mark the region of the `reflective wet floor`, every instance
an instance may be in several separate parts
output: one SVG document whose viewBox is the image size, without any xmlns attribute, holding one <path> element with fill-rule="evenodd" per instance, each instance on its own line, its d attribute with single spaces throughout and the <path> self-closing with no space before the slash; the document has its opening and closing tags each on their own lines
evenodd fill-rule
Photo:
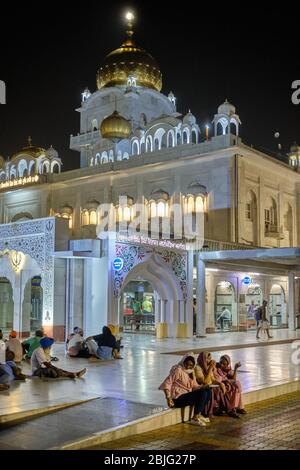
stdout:
<svg viewBox="0 0 300 470">
<path fill-rule="evenodd" d="M 268 386 L 287 382 L 300 377 L 300 368 L 297 363 L 293 363 L 292 358 L 296 351 L 293 347 L 293 343 L 287 342 L 278 344 L 278 341 L 285 341 L 300 340 L 300 332 L 290 332 L 286 330 L 277 330 L 272 332 L 274 338 L 265 346 L 258 341 L 256 347 L 247 347 L 247 345 L 255 343 L 255 332 L 218 334 L 210 335 L 206 338 L 180 339 L 166 339 L 158 340 L 153 336 L 130 334 L 124 334 L 122 354 L 124 359 L 120 360 L 92 362 L 85 359 L 68 358 L 65 354 L 64 345 L 60 344 L 55 345 L 53 353 L 61 360 L 54 365 L 71 371 L 75 371 L 87 367 L 87 373 L 82 379 L 70 380 L 71 379 L 55 380 L 27 379 L 25 383 L 15 382 L 9 391 L 0 392 L 0 415 L 18 412 L 24 410 L 42 408 L 53 404 L 81 400 L 90 396 L 115 398 L 158 406 L 165 406 L 165 401 L 163 393 L 159 391 L 158 387 L 173 365 L 180 360 L 180 355 L 174 354 L 161 354 L 176 351 L 195 351 L 201 348 L 225 348 L 212 354 L 217 360 L 222 353 L 229 354 L 234 362 L 238 361 L 242 363 L 240 378 L 244 391 L 254 390 Z M 29 364 L 24 364 L 24 372 L 30 372 Z M 239 349 L 230 349 L 238 345 Z"/>
</svg>

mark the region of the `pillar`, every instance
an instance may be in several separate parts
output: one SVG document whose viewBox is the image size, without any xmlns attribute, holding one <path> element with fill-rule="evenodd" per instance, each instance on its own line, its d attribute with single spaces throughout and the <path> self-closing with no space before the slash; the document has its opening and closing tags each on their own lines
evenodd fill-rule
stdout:
<svg viewBox="0 0 300 470">
<path fill-rule="evenodd" d="M 288 277 L 288 296 L 289 294 L 288 303 L 288 316 L 289 314 L 288 321 L 288 325 L 290 330 L 295 330 L 295 301 L 295 276 L 293 272 L 289 272 Z"/>
<path fill-rule="evenodd" d="M 197 291 L 196 289 L 197 295 L 197 313 L 196 330 L 197 336 L 205 336 L 206 330 L 205 306 L 205 264 L 203 260 L 201 260 L 199 253 L 197 256 Z"/>
<path fill-rule="evenodd" d="M 167 312 L 167 300 L 162 299 L 158 299 L 158 322 L 156 325 L 156 337 L 159 338 L 164 338 L 168 337 L 168 333 Z"/>
</svg>

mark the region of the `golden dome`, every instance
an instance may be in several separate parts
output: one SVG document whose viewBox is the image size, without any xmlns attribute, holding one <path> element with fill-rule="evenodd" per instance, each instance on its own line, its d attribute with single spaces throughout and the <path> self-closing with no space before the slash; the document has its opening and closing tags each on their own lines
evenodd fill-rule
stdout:
<svg viewBox="0 0 300 470">
<path fill-rule="evenodd" d="M 100 129 L 102 137 L 112 140 L 117 140 L 126 139 L 130 136 L 131 132 L 131 127 L 130 122 L 123 117 L 115 110 L 114 113 L 103 120 L 101 124 Z"/>
<path fill-rule="evenodd" d="M 108 54 L 105 59 L 103 64 L 99 69 L 97 73 L 97 85 L 98 89 L 105 87 L 111 87 L 119 85 L 127 85 L 129 76 L 134 78 L 137 86 L 142 86 L 160 91 L 162 87 L 162 75 L 154 58 L 143 49 L 136 45 L 132 38 L 133 35 L 132 26 L 133 15 L 129 18 L 127 14 L 128 24 L 128 32 L 127 30 L 128 39 L 117 49 Z"/>
<path fill-rule="evenodd" d="M 33 146 L 32 145 L 32 140 L 30 136 L 28 138 L 28 145 L 24 147 L 18 152 L 13 155 L 11 159 L 12 160 L 16 158 L 21 155 L 25 154 L 31 157 L 36 158 L 46 153 L 46 150 L 45 149 Z"/>
</svg>

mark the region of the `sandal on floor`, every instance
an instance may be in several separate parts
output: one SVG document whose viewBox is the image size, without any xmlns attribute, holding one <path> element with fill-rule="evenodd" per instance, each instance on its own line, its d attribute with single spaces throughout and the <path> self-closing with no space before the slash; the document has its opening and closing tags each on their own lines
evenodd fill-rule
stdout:
<svg viewBox="0 0 300 470">
<path fill-rule="evenodd" d="M 240 417 L 237 413 L 236 411 L 231 411 L 228 413 L 228 417 L 229 416 L 236 419 L 240 419 Z"/>
<path fill-rule="evenodd" d="M 236 411 L 238 414 L 242 414 L 243 415 L 247 414 L 247 411 L 244 409 L 236 409 Z"/>
</svg>

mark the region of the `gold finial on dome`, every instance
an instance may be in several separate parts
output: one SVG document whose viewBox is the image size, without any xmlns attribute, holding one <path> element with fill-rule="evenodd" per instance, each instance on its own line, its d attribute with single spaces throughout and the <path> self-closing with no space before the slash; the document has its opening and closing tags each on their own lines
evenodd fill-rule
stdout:
<svg viewBox="0 0 300 470">
<path fill-rule="evenodd" d="M 137 45 L 133 39 L 134 32 L 133 29 L 134 14 L 128 10 L 125 16 L 127 23 L 127 38 L 119 48 L 109 53 L 97 73 L 97 87 L 99 90 L 105 87 L 127 86 L 129 77 L 134 77 L 136 85 L 160 91 L 162 87 L 162 75 L 158 66 L 154 58 L 142 48 Z"/>
<path fill-rule="evenodd" d="M 133 28 L 133 22 L 135 18 L 133 13 L 129 11 L 128 11 L 125 16 L 126 20 L 127 20 L 127 24 L 128 30 L 126 32 L 130 39 L 132 37 L 134 33 Z"/>
<path fill-rule="evenodd" d="M 28 136 L 28 147 L 32 147 L 32 140 L 31 136 Z"/>
</svg>

